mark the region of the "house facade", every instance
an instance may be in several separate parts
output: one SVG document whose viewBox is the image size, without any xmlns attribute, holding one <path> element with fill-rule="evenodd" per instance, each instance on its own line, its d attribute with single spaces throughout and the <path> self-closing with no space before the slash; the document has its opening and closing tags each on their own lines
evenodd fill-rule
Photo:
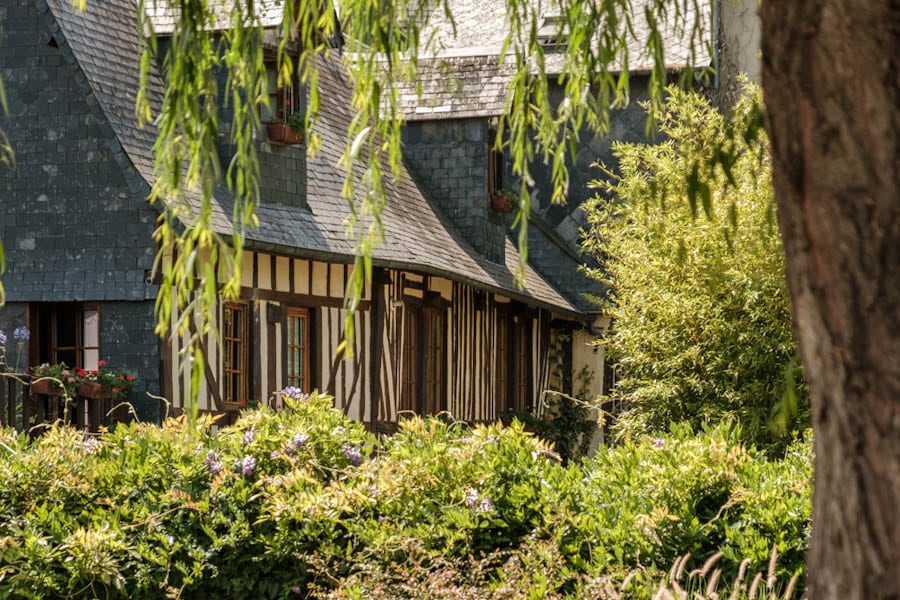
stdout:
<svg viewBox="0 0 900 600">
<path fill-rule="evenodd" d="M 352 114 L 346 77 L 338 64 L 323 65 L 319 94 L 329 100 L 314 125 L 322 140 L 321 151 L 309 158 L 303 146 L 275 142 L 260 130 L 258 142 L 262 180 L 259 227 L 247 233 L 240 298 L 219 304 L 216 325 L 221 335 L 205 339 L 207 360 L 199 397 L 201 410 L 225 411 L 256 402 L 278 402 L 273 393 L 286 386 L 331 392 L 338 407 L 376 429 L 390 430 L 400 414 L 449 412 L 456 419 L 489 422 L 511 411 L 539 411 L 551 374 L 555 345 L 565 345 L 566 370 L 602 367 L 602 357 L 571 342 L 571 331 L 587 331 L 596 317 L 530 264 L 521 289 L 513 279 L 520 255 L 506 232 L 506 217 L 489 208 L 490 131 L 480 119 L 467 123 L 433 123 L 437 137 L 420 138 L 407 157 L 411 170 L 431 171 L 432 181 L 407 173 L 389 186 L 384 219 L 385 241 L 373 256 L 374 280 L 366 288 L 359 311 L 348 314 L 342 303 L 355 243 L 345 237 L 346 202 L 340 195 L 344 174 L 337 165 Z M 158 212 L 145 201 L 153 182 L 153 126 L 139 130 L 133 118 L 140 50 L 134 23 L 136 7 L 132 0 L 96 0 L 81 14 L 63 0 L 0 0 L 5 21 L 0 40 L 0 62 L 11 111 L 1 122 L 17 154 L 16 168 L 0 172 L 0 233 L 7 250 L 7 304 L 0 312 L 0 330 L 28 325 L 27 363 L 60 362 L 92 369 L 101 360 L 134 375 L 139 383 L 130 398 L 142 420 L 158 420 L 163 413 L 157 395 L 182 408 L 191 381 L 178 360 L 185 341 L 174 335 L 160 341 L 154 334 L 153 229 Z M 214 224 L 221 233 L 230 233 L 230 197 L 216 194 Z M 356 332 L 352 355 L 338 355 L 343 320 L 354 319 Z M 155 65 L 150 72 L 149 100 L 155 112 L 161 106 L 162 77 Z M 459 151 L 472 160 L 463 172 Z M 411 141 L 417 125 L 407 129 Z"/>
</svg>

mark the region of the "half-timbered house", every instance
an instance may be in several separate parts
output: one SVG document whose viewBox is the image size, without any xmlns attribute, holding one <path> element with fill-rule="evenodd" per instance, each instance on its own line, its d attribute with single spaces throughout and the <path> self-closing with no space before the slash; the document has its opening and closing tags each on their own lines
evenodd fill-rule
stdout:
<svg viewBox="0 0 900 600">
<path fill-rule="evenodd" d="M 374 253 L 374 279 L 365 290 L 359 310 L 349 315 L 342 305 L 355 243 L 344 234 L 348 207 L 341 194 L 344 171 L 337 166 L 350 118 L 349 85 L 339 63 L 323 64 L 319 93 L 324 100 L 315 127 L 322 140 L 320 152 L 308 158 L 305 147 L 272 140 L 260 130 L 258 145 L 263 184 L 258 228 L 247 231 L 240 298 L 219 305 L 216 324 L 221 336 L 206 339 L 207 362 L 198 401 L 202 410 L 226 411 L 242 405 L 277 400 L 273 394 L 287 385 L 330 392 L 344 412 L 373 426 L 389 429 L 404 412 L 424 414 L 443 412 L 468 421 L 491 421 L 512 410 L 536 410 L 550 377 L 555 331 L 585 331 L 576 342 L 566 341 L 566 370 L 586 365 L 602 372 L 602 356 L 585 343 L 597 318 L 574 296 L 529 264 L 522 289 L 513 280 L 519 254 L 506 232 L 506 221 L 489 206 L 490 131 L 484 122 L 454 123 L 419 144 L 408 158 L 412 167 L 430 163 L 432 180 L 407 174 L 389 185 L 383 218 L 385 241 Z M 0 231 L 8 247 L 7 306 L 0 315 L 0 327 L 26 322 L 33 330 L 28 359 L 33 364 L 71 353 L 69 360 L 90 368 L 100 357 L 136 374 L 143 384 L 132 397 L 142 418 L 156 418 L 155 405 L 142 392 L 158 394 L 183 407 L 190 379 L 177 360 L 185 342 L 176 336 L 154 343 L 152 306 L 157 286 L 151 279 L 153 210 L 145 201 L 153 181 L 153 125 L 140 130 L 133 117 L 140 53 L 134 0 L 94 0 L 82 14 L 64 0 L 0 0 L 0 4 L 16 21 L 15 35 L 5 28 L 0 55 L 14 118 L 2 122 L 19 156 L 18 170 L 0 175 L 4 219 Z M 214 224 L 221 233 L 231 232 L 229 196 L 216 194 Z M 353 355 L 337 355 L 344 319 L 356 321 Z M 163 83 L 159 67 L 150 65 L 149 100 L 159 110 Z M 574 277 L 577 258 L 560 246 L 558 252 Z M 157 35 L 166 37 L 165 15 L 157 19 Z M 553 232 L 545 231 L 548 249 L 554 246 Z M 463 143 L 444 144 L 442 135 Z"/>
</svg>

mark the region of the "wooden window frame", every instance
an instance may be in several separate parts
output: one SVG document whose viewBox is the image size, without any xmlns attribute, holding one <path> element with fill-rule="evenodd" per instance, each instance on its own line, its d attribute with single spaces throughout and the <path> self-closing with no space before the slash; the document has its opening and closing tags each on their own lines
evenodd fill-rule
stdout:
<svg viewBox="0 0 900 600">
<path fill-rule="evenodd" d="M 496 129 L 490 128 L 488 134 L 488 150 L 487 177 L 488 197 L 499 192 L 503 189 L 503 175 L 504 157 L 502 151 L 496 147 L 496 143 L 497 133 Z"/>
<path fill-rule="evenodd" d="M 501 306 L 496 311 L 494 369 L 495 381 L 495 404 L 497 418 L 509 411 L 509 388 L 510 362 L 510 337 L 509 332 L 510 316 L 506 306 Z"/>
<path fill-rule="evenodd" d="M 300 93 L 301 88 L 294 72 L 294 80 L 291 84 L 278 87 L 278 66 L 275 56 L 266 56 L 264 60 L 266 69 L 266 94 L 269 98 L 271 115 L 261 115 L 264 119 L 269 116 L 273 122 L 282 122 L 291 114 L 304 110 L 304 99 Z M 285 60 L 291 60 L 289 56 L 285 55 Z M 269 78 L 274 76 L 274 82 Z M 290 109 L 286 110 L 287 105 Z"/>
<path fill-rule="evenodd" d="M 78 358 L 68 366 L 89 369 L 96 369 L 95 365 L 85 365 L 85 354 L 87 350 L 96 350 L 98 360 L 102 358 L 101 349 L 102 332 L 101 327 L 101 310 L 100 303 L 94 302 L 53 302 L 51 303 L 36 303 L 29 306 L 30 315 L 28 320 L 32 325 L 32 340 L 29 346 L 29 365 L 35 365 L 45 361 L 54 364 L 60 363 L 59 354 L 69 352 L 74 352 Z M 75 346 L 58 346 L 58 316 L 63 311 L 77 314 L 75 321 Z M 85 344 L 84 327 L 84 314 L 88 311 L 95 311 L 97 315 L 97 346 L 89 346 Z M 42 331 L 42 315 L 47 318 L 50 326 L 50 331 Z M 42 347 L 46 340 L 48 356 L 41 358 Z"/>
<path fill-rule="evenodd" d="M 227 302 L 223 305 L 222 322 L 222 373 L 223 399 L 226 403 L 244 406 L 250 399 L 249 355 L 250 333 L 249 305 L 245 302 Z M 232 313 L 232 324 L 236 319 L 240 324 L 240 330 L 236 338 L 227 327 L 228 312 Z M 240 393 L 239 399 L 232 396 L 233 389 L 238 389 Z M 237 347 L 237 361 L 234 356 L 235 347 Z M 237 377 L 237 387 L 233 383 L 233 379 Z"/>
<path fill-rule="evenodd" d="M 436 292 L 426 292 L 425 298 L 404 297 L 405 306 L 403 319 L 404 341 L 402 356 L 403 372 L 404 379 L 401 383 L 400 411 L 412 411 L 420 415 L 428 415 L 437 414 L 447 409 L 446 389 L 447 385 L 447 302 Z"/>
<path fill-rule="evenodd" d="M 533 408 L 533 388 L 531 375 L 533 371 L 532 358 L 533 345 L 532 320 L 529 314 L 524 311 L 515 316 L 511 330 L 511 334 L 514 339 L 514 362 L 513 376 L 509 378 L 512 386 L 511 402 L 513 409 L 517 412 L 531 412 Z"/>
<path fill-rule="evenodd" d="M 534 343 L 532 313 L 526 307 L 513 305 L 496 305 L 497 325 L 495 333 L 498 337 L 498 343 L 495 366 L 496 372 L 505 371 L 502 382 L 498 376 L 495 386 L 496 395 L 495 406 L 498 417 L 511 412 L 530 412 L 534 410 L 533 383 L 532 377 L 533 367 L 533 347 Z M 502 334 L 505 342 L 501 350 L 499 338 Z M 505 330 L 505 335 L 500 331 L 502 322 Z"/>
<path fill-rule="evenodd" d="M 312 386 L 312 363 L 311 359 L 312 349 L 312 317 L 310 308 L 295 306 L 288 306 L 285 310 L 284 330 L 285 334 L 284 349 L 285 362 L 284 367 L 284 377 L 285 385 L 297 387 L 305 393 L 310 393 Z M 303 344 L 294 344 L 289 335 L 290 328 L 289 324 L 291 319 L 301 319 L 304 323 L 304 329 Z M 292 359 L 292 353 L 295 348 L 303 351 L 302 369 L 304 373 L 303 377 L 292 374 L 292 367 L 294 363 Z"/>
</svg>

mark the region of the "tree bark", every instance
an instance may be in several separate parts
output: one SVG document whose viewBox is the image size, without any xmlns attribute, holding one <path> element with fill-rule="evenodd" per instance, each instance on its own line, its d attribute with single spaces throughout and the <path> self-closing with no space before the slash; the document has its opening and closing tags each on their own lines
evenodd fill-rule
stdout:
<svg viewBox="0 0 900 600">
<path fill-rule="evenodd" d="M 763 78 L 779 224 L 787 257 L 787 274 L 795 321 L 795 332 L 811 389 L 815 438 L 815 490 L 808 581 L 810 598 L 866 599 L 900 598 L 900 0 L 793 0 L 761 2 Z"/>
</svg>

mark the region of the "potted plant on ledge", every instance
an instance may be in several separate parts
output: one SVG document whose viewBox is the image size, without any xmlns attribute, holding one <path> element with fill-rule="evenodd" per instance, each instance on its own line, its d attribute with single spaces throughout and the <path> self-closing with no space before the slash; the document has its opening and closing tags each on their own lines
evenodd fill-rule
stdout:
<svg viewBox="0 0 900 600">
<path fill-rule="evenodd" d="M 82 378 L 81 383 L 78 387 L 78 395 L 89 399 L 109 399 L 115 401 L 120 401 L 127 398 L 129 391 L 134 385 L 134 377 L 126 373 L 116 373 L 106 368 L 106 361 L 100 360 L 98 364 L 98 369 L 90 371 L 78 370 Z"/>
<path fill-rule="evenodd" d="M 75 392 L 81 382 L 81 378 L 78 374 L 79 369 L 68 367 L 65 363 L 51 364 L 45 363 L 32 368 L 31 393 L 49 396 L 63 396 L 70 398 L 75 397 Z"/>
<path fill-rule="evenodd" d="M 507 213 L 518 207 L 519 203 L 519 195 L 516 191 L 509 188 L 502 188 L 491 193 L 491 206 L 496 212 Z"/>
<path fill-rule="evenodd" d="M 286 145 L 297 145 L 303 143 L 304 118 L 300 112 L 293 112 L 277 121 L 272 123 L 267 124 L 268 134 L 270 142 Z"/>
</svg>

